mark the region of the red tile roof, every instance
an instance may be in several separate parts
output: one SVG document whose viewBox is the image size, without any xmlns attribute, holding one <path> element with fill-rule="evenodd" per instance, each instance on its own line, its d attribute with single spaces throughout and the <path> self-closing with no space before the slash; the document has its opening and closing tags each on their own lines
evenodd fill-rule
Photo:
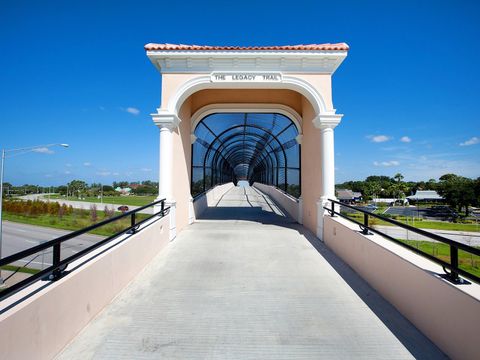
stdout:
<svg viewBox="0 0 480 360">
<path fill-rule="evenodd" d="M 186 50 L 193 51 L 197 50 L 202 51 L 231 50 L 250 51 L 273 50 L 317 50 L 330 51 L 334 50 L 341 51 L 349 51 L 349 46 L 345 43 L 340 43 L 332 44 L 328 43 L 322 44 L 295 45 L 275 46 L 252 46 L 248 47 L 234 46 L 205 46 L 195 45 L 173 44 L 162 44 L 150 43 L 145 45 L 145 50 L 162 50 L 166 51 L 171 50 Z"/>
</svg>

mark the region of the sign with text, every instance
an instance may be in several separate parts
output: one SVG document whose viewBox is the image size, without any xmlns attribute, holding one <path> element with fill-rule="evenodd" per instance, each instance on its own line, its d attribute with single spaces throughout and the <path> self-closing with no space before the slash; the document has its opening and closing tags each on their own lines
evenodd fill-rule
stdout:
<svg viewBox="0 0 480 360">
<path fill-rule="evenodd" d="M 278 72 L 259 73 L 251 72 L 253 73 L 243 72 L 215 72 L 211 74 L 211 82 L 282 82 L 282 74 Z"/>
</svg>

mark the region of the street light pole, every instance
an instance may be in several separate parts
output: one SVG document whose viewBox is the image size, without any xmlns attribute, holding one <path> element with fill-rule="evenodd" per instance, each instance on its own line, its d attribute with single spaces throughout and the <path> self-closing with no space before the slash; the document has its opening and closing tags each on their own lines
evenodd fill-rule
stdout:
<svg viewBox="0 0 480 360">
<path fill-rule="evenodd" d="M 4 173 L 5 152 L 5 149 L 2 149 L 1 161 L 0 178 L 0 260 L 2 257 L 2 219 L 3 199 L 3 193 Z M 3 282 L 3 279 L 0 273 L 0 284 L 4 283 Z"/>
<path fill-rule="evenodd" d="M 3 233 L 2 222 L 3 216 L 2 218 L 3 202 L 3 192 L 4 174 L 4 170 L 5 160 L 7 156 L 7 153 L 12 153 L 17 152 L 19 156 L 21 154 L 30 152 L 40 148 L 46 148 L 50 147 L 55 146 L 69 147 L 69 145 L 64 143 L 55 143 L 53 144 L 41 145 L 29 147 L 12 149 L 2 149 L 0 171 L 0 260 L 2 257 L 2 251 L 3 239 L 2 235 Z M 0 286 L 2 286 L 4 282 L 1 273 L 0 269 Z"/>
</svg>

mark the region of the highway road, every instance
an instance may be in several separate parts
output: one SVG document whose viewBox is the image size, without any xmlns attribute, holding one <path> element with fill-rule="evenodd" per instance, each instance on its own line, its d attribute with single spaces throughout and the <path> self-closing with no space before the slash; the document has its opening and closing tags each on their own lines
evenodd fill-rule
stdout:
<svg viewBox="0 0 480 360">
<path fill-rule="evenodd" d="M 480 232 L 469 232 L 459 231 L 445 230 L 423 229 L 429 232 L 434 233 L 447 238 L 467 245 L 474 246 L 480 246 Z M 424 237 L 418 234 L 396 226 L 391 226 L 375 225 L 374 228 L 388 235 L 398 239 L 412 240 L 433 241 L 432 239 Z"/>
<path fill-rule="evenodd" d="M 2 257 L 7 256 L 32 247 L 44 242 L 51 240 L 71 232 L 68 230 L 62 230 L 5 221 L 3 223 L 3 234 Z M 69 240 L 63 244 L 61 249 L 62 259 L 72 255 L 77 252 L 104 238 L 103 236 L 85 234 L 76 238 Z M 52 250 L 48 249 L 43 252 L 14 264 L 17 265 L 25 265 L 31 268 L 41 269 L 44 267 L 51 265 L 52 257 Z"/>
</svg>

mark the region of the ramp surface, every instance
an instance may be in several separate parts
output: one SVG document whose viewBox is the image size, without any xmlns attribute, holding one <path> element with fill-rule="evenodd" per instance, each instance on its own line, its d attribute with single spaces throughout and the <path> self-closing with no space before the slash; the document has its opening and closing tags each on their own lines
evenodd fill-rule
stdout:
<svg viewBox="0 0 480 360">
<path fill-rule="evenodd" d="M 443 354 L 416 329 L 309 233 L 286 216 L 267 196 L 252 188 L 236 188 L 225 195 L 214 208 L 209 208 L 204 214 L 203 219 L 188 227 L 135 280 L 59 355 L 59 359 L 351 359 L 373 359 L 444 358 Z"/>
</svg>

